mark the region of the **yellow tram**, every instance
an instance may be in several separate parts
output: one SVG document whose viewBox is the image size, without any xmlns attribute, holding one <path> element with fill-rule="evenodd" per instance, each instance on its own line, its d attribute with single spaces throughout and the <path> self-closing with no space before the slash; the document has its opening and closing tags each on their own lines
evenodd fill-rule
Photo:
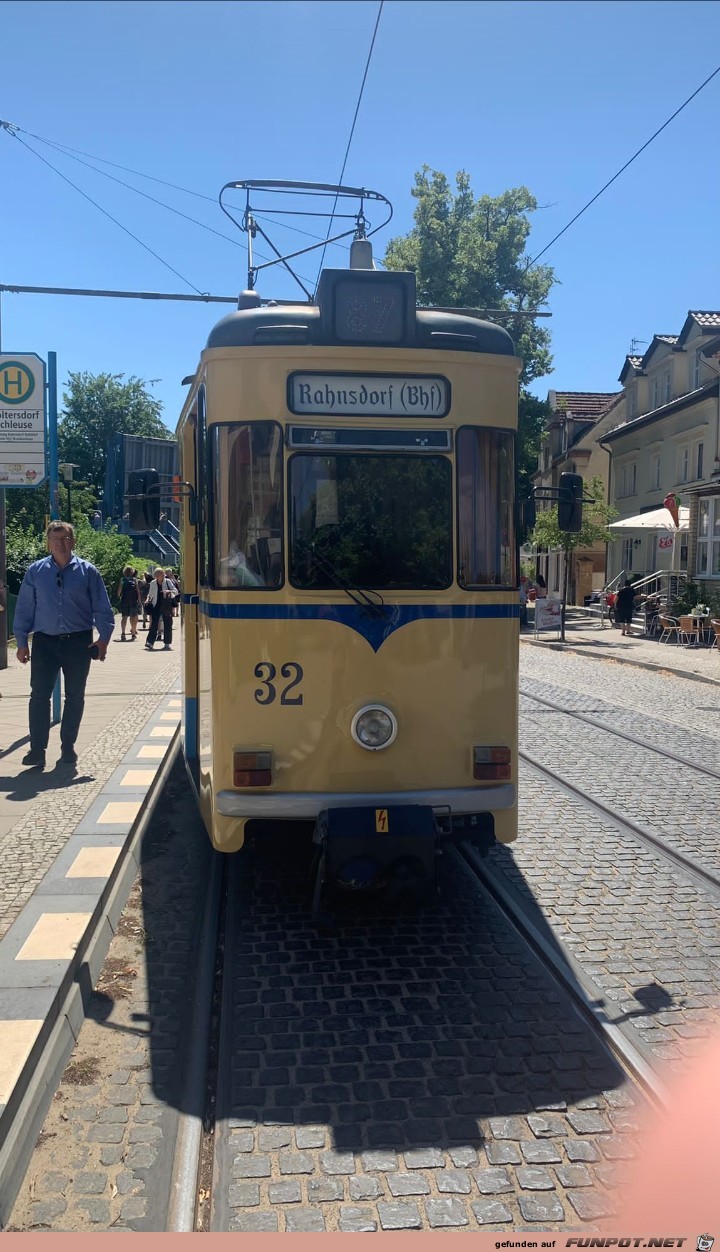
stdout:
<svg viewBox="0 0 720 1252">
<path fill-rule="evenodd" d="M 214 326 L 193 377 L 178 428 L 184 489 L 182 534 L 184 751 L 213 846 L 226 853 L 240 850 L 251 822 L 312 822 L 321 855 L 321 880 L 358 888 L 396 881 L 432 884 L 438 841 L 463 836 L 483 849 L 516 837 L 519 608 L 515 500 L 515 447 L 520 363 L 506 330 L 475 317 L 416 307 L 415 275 L 369 269 L 368 244 L 361 238 L 349 269 L 325 269 L 312 303 L 264 304 L 253 289 L 242 293 L 238 309 Z"/>
</svg>

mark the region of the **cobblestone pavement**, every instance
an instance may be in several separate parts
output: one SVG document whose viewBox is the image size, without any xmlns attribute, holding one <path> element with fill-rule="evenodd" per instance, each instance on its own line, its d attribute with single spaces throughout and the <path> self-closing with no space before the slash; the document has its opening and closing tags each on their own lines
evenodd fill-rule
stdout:
<svg viewBox="0 0 720 1252">
<path fill-rule="evenodd" d="M 720 904 L 716 897 L 608 820 L 602 819 L 528 767 L 520 775 L 520 837 L 511 849 L 493 849 L 489 862 L 531 906 L 536 903 L 549 924 L 602 990 L 612 1014 L 625 1022 L 659 1061 L 679 1064 L 698 1052 L 709 1021 L 720 1008 Z M 691 770 L 679 771 L 666 760 L 640 770 L 637 759 L 648 755 L 627 742 L 601 751 L 591 728 L 578 723 L 571 738 L 557 735 L 557 715 L 550 714 L 551 736 L 540 732 L 536 717 L 522 715 L 520 744 L 564 775 L 572 756 L 578 782 L 598 795 L 620 798 L 622 811 L 653 824 L 653 811 L 643 808 L 649 794 L 662 812 L 675 812 L 687 831 L 703 830 L 710 845 L 714 827 L 696 803 L 697 777 Z M 694 725 L 720 704 L 712 691 L 689 680 L 663 677 L 534 648 L 522 652 L 522 686 L 541 680 L 565 700 L 570 689 L 597 708 L 608 703 L 622 717 L 647 716 L 652 728 L 667 720 L 671 739 L 676 725 Z M 717 784 L 703 792 L 707 811 L 716 812 Z M 717 738 L 709 733 L 705 752 L 717 762 Z M 671 769 L 676 796 L 662 780 Z M 708 711 L 697 709 L 698 692 L 708 701 Z"/>
<path fill-rule="evenodd" d="M 172 686 L 180 671 L 180 658 L 178 653 L 157 671 L 150 680 L 128 698 L 127 705 L 96 739 L 92 747 L 83 751 L 77 773 L 74 777 L 49 771 L 41 774 L 22 771 L 15 779 L 0 778 L 3 792 L 15 787 L 19 798 L 26 799 L 36 794 L 42 797 L 42 804 L 37 804 L 4 835 L 0 837 L 0 939 L 5 935 L 83 816 L 134 740 L 140 727 L 160 700 Z M 23 717 L 28 704 L 23 700 Z"/>
<path fill-rule="evenodd" d="M 111 947 L 76 1046 L 43 1127 L 9 1223 L 9 1230 L 164 1230 L 178 1110 L 182 1103 L 181 1064 L 192 991 L 187 972 L 192 968 L 194 940 L 200 929 L 204 879 L 210 846 L 189 795 L 183 764 L 177 763 L 142 849 L 142 866 Z"/>
<path fill-rule="evenodd" d="M 213 1228 L 237 1231 L 363 1231 L 437 1228 L 551 1230 L 582 1227 L 613 1212 L 618 1165 L 634 1154 L 635 1095 L 593 1036 L 487 898 L 480 897 L 469 873 L 453 855 L 443 863 L 442 903 L 437 911 L 398 917 L 394 911 L 342 911 L 333 932 L 319 935 L 307 915 L 307 859 L 290 869 L 291 852 L 271 848 L 245 868 L 237 900 L 234 957 L 231 1083 L 219 1097 L 217 1139 L 221 1162 Z"/>
<path fill-rule="evenodd" d="M 520 698 L 521 748 L 597 800 L 606 804 L 657 834 L 672 848 L 695 860 L 714 873 L 720 876 L 720 848 L 717 835 L 717 800 L 720 780 L 665 757 L 659 757 L 653 750 L 614 737 L 612 733 L 579 721 L 570 715 L 539 705 L 531 699 Z M 720 747 L 716 740 L 705 739 L 703 752 L 699 745 L 693 754 L 699 766 L 720 764 Z M 662 733 L 662 725 L 646 718 L 657 734 Z"/>
<path fill-rule="evenodd" d="M 656 673 L 665 673 L 672 670 L 694 675 L 711 683 L 720 684 L 720 654 L 717 649 L 706 647 L 684 647 L 673 644 L 660 644 L 658 639 L 638 634 L 636 629 L 631 637 L 622 637 L 620 630 L 613 627 L 599 628 L 598 624 L 588 619 L 584 620 L 570 616 L 566 625 L 566 643 L 562 644 L 545 634 L 537 642 L 529 631 L 522 631 L 523 650 L 554 650 L 565 655 L 576 654 L 587 660 L 611 659 L 622 668 L 647 667 Z"/>
<path fill-rule="evenodd" d="M 589 1230 L 615 1210 L 622 1175 L 637 1146 L 638 1097 L 490 903 L 477 895 L 467 872 L 449 856 L 442 867 L 443 895 L 437 912 L 388 917 L 381 908 L 342 913 L 337 931 L 319 934 L 308 922 L 306 878 L 273 847 L 264 858 L 248 858 L 237 910 L 231 1086 L 218 1105 L 224 1154 L 216 1200 L 219 1228 L 234 1230 Z M 180 1089 L 178 1077 L 190 990 L 188 981 L 206 851 L 179 767 L 170 804 L 159 809 L 137 882 L 74 1055 L 48 1117 L 11 1221 L 16 1230 L 162 1230 Z M 599 985 L 610 1012 L 626 1020 L 657 1059 L 684 1065 L 699 1049 L 709 1012 L 720 1008 L 718 908 L 700 887 L 528 768 L 521 779 L 521 837 L 513 847 L 492 853 L 494 866 L 550 924 Z M 683 679 L 536 648 L 522 650 L 523 683 L 541 683 L 548 698 L 575 699 L 636 729 L 645 717 L 651 734 L 684 734 L 683 752 L 711 752 L 720 737 L 720 698 L 713 688 Z M 627 743 L 604 759 L 612 774 L 624 774 Z"/>
<path fill-rule="evenodd" d="M 720 739 L 720 689 L 713 685 L 682 677 L 668 670 L 657 672 L 615 663 L 612 659 L 559 652 L 551 649 L 520 645 L 520 681 L 523 686 L 527 680 L 548 682 L 565 691 L 572 691 L 592 699 L 610 700 L 615 708 L 623 714 L 635 713 L 668 724 L 671 743 L 678 727 L 680 731 L 695 730 L 710 738 Z"/>
</svg>

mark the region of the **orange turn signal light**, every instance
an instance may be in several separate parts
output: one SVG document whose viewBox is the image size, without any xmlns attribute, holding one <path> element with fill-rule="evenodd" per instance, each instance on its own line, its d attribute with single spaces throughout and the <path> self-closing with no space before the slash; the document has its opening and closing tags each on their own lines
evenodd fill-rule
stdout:
<svg viewBox="0 0 720 1252">
<path fill-rule="evenodd" d="M 233 785 L 238 788 L 265 787 L 272 785 L 272 757 L 270 752 L 250 752 L 236 751 L 233 756 Z"/>
</svg>

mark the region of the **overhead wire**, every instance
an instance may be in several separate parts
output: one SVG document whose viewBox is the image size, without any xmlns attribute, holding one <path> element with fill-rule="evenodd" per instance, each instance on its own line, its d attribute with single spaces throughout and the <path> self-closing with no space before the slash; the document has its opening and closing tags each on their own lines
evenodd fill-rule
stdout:
<svg viewBox="0 0 720 1252">
<path fill-rule="evenodd" d="M 352 123 L 338 182 L 341 186 L 343 179 L 362 99 L 372 57 L 380 21 L 384 5 L 384 0 L 379 0 L 379 5 L 372 37 Z M 332 229 L 332 225 L 339 196 L 336 195 L 328 226 L 325 246 L 322 251 L 316 281 L 316 289 L 324 261 L 325 254 Z"/>
<path fill-rule="evenodd" d="M 528 268 L 537 262 L 599 198 L 620 176 L 648 147 L 705 87 L 720 73 L 719 65 L 700 85 L 625 163 L 549 242 L 535 257 L 527 263 Z"/>
<path fill-rule="evenodd" d="M 142 190 L 106 171 L 98 168 L 90 163 L 91 160 L 96 160 L 124 170 L 140 177 L 151 178 L 153 177 L 131 169 L 89 154 L 90 160 L 85 160 L 82 156 L 77 155 L 80 150 L 73 149 L 68 146 L 36 136 L 22 128 L 12 125 L 7 125 L 3 128 L 11 135 L 16 138 L 35 155 L 63 178 L 65 177 L 51 162 L 47 161 L 29 144 L 24 140 L 20 138 L 18 132 L 25 135 L 30 135 L 65 156 L 69 157 L 94 172 L 110 180 L 191 223 L 240 248 L 244 247 L 242 241 L 227 235 Z M 158 179 L 152 179 L 167 186 L 191 195 L 197 195 L 201 194 Z M 88 199 L 102 212 L 107 212 L 79 188 L 70 179 L 65 179 L 73 187 Z M 106 213 L 122 229 L 127 229 L 111 215 Z M 267 256 L 258 251 L 255 254 L 265 260 L 270 260 Z M 201 197 L 208 200 L 215 206 L 216 202 L 212 197 Z M 188 280 L 182 279 L 197 292 L 197 289 Z M 302 276 L 310 284 L 313 280 L 306 276 Z M 136 236 L 132 235 L 138 242 L 143 243 Z M 157 254 L 153 252 L 157 259 L 162 260 Z M 173 270 L 179 277 L 183 278 L 177 271 Z"/>
<path fill-rule="evenodd" d="M 189 195 L 204 199 L 215 205 L 216 198 L 178 185 L 98 156 L 64 145 L 57 141 L 48 139 L 11 124 L 8 129 L 19 131 L 40 142 L 67 154 L 75 154 L 101 163 L 110 165 L 125 172 L 147 179 Z"/>
<path fill-rule="evenodd" d="M 112 179 L 121 185 L 182 216 L 186 216 L 180 211 L 151 196 L 121 179 L 114 178 L 89 162 L 98 162 L 151 181 L 188 195 L 203 199 L 216 206 L 217 202 L 216 198 L 198 192 L 98 156 L 72 147 L 36 134 L 13 124 L 7 124 L 6 129 L 24 134 L 85 165 L 96 172 Z M 320 241 L 322 237 L 284 223 L 284 228 Z M 349 245 L 333 242 L 329 246 L 340 248 L 349 252 Z M 186 218 L 207 230 L 213 229 L 189 216 Z M 219 232 L 214 232 L 241 247 L 241 243 Z M 258 220 L 264 220 L 263 215 L 255 213 Z"/>
<path fill-rule="evenodd" d="M 205 294 L 188 279 L 144 242 L 90 196 L 29 144 L 13 131 L 9 129 L 8 133 L 46 165 L 63 180 L 145 250 L 189 287 L 199 295 Z"/>
</svg>

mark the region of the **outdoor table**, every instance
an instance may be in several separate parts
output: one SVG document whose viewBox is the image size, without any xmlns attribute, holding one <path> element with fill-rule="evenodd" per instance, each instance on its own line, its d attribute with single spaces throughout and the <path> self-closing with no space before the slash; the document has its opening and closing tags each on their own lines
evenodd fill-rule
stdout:
<svg viewBox="0 0 720 1252">
<path fill-rule="evenodd" d="M 710 614 L 702 614 L 690 613 L 688 616 L 692 619 L 696 629 L 698 640 L 706 641 L 706 636 L 714 633 L 711 628 L 711 621 Z"/>
</svg>

